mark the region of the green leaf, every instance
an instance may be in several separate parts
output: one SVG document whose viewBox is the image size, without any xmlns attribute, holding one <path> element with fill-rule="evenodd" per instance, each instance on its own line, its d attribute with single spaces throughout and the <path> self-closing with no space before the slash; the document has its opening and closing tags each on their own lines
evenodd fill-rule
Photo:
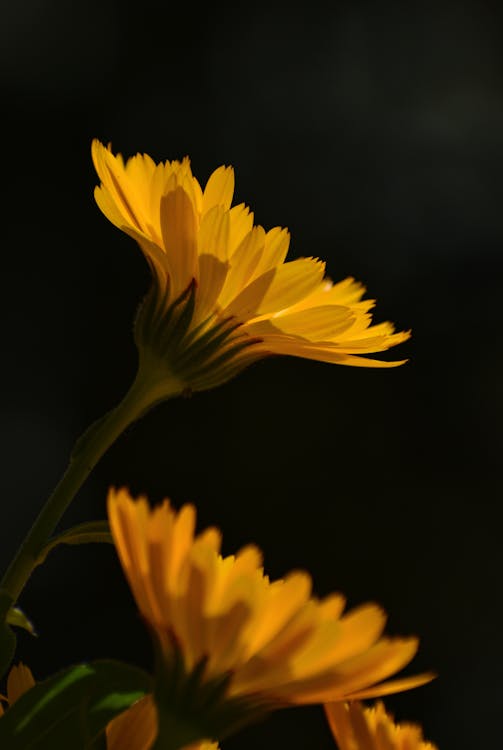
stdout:
<svg viewBox="0 0 503 750">
<path fill-rule="evenodd" d="M 113 540 L 108 523 L 105 519 L 100 521 L 86 522 L 75 526 L 63 532 L 49 541 L 44 547 L 37 558 L 36 566 L 42 564 L 45 560 L 48 554 L 57 546 L 61 544 L 75 545 L 91 543 L 106 543 L 113 544 Z"/>
<path fill-rule="evenodd" d="M 83 750 L 99 746 L 100 737 L 109 721 L 122 712 L 151 689 L 151 678 L 142 670 L 133 666 L 110 660 L 101 660 L 85 664 L 72 666 L 37 684 L 17 700 L 0 719 L 0 747 L 13 750 Z"/>
<path fill-rule="evenodd" d="M 37 635 L 33 624 L 27 617 L 22 610 L 17 607 L 11 607 L 7 613 L 6 621 L 9 625 L 13 625 L 24 629 L 32 635 L 35 636 Z"/>
<path fill-rule="evenodd" d="M 15 651 L 16 643 L 16 636 L 7 622 L 7 617 L 13 600 L 11 595 L 6 590 L 0 590 L 0 679 L 4 676 L 8 669 L 12 660 Z"/>
</svg>

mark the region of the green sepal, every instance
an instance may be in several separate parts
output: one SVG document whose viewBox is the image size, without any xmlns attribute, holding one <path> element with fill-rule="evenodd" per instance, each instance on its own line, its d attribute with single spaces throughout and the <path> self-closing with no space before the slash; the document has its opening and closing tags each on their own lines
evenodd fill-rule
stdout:
<svg viewBox="0 0 503 750">
<path fill-rule="evenodd" d="M 142 670 L 133 666 L 110 660 L 101 660 L 85 664 L 72 666 L 37 684 L 18 699 L 0 719 L 0 747 L 12 750 L 80 750 L 102 747 L 103 733 L 108 723 L 151 689 L 151 678 Z"/>
<path fill-rule="evenodd" d="M 197 283 L 193 279 L 185 290 L 166 308 L 158 287 L 154 284 L 140 307 L 135 321 L 134 334 L 140 358 L 140 370 L 148 373 L 155 371 L 159 377 L 159 401 L 164 400 L 162 372 L 167 381 L 176 382 L 180 388 L 179 393 L 204 390 L 214 387 L 233 377 L 254 361 L 267 355 L 263 352 L 253 353 L 253 347 L 262 341 L 239 331 L 241 323 L 232 316 L 220 321 L 213 312 L 204 320 L 193 325 L 197 294 Z M 174 395 L 169 388 L 168 395 Z"/>
<path fill-rule="evenodd" d="M 0 592 L 0 679 L 5 675 L 9 667 L 15 652 L 16 644 L 16 636 L 12 629 L 8 624 L 7 619 L 13 600 L 12 596 L 6 591 L 2 589 Z"/>
<path fill-rule="evenodd" d="M 228 696 L 228 687 L 231 676 L 227 674 L 209 680 L 206 674 L 207 659 L 202 659 L 190 673 L 185 669 L 180 651 L 176 647 L 168 660 L 158 651 L 154 692 L 158 721 L 158 734 L 152 750 L 177 750 L 197 741 L 206 740 L 215 741 L 225 739 L 246 725 L 254 722 L 266 716 L 272 707 L 262 701 L 248 698 L 232 698 Z"/>
<path fill-rule="evenodd" d="M 28 618 L 22 610 L 17 607 L 11 607 L 7 613 L 6 621 L 9 625 L 13 625 L 21 628 L 27 631 L 33 636 L 37 635 L 33 624 Z"/>
<path fill-rule="evenodd" d="M 63 532 L 50 540 L 44 547 L 37 558 L 36 565 L 42 564 L 51 551 L 60 544 L 75 545 L 91 543 L 104 543 L 113 544 L 113 540 L 107 520 L 100 520 L 100 521 L 86 522 L 77 525 Z"/>
</svg>

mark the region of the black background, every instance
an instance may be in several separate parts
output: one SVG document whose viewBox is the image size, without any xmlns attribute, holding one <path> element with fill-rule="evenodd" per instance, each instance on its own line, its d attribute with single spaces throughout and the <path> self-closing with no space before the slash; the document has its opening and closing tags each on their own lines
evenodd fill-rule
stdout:
<svg viewBox="0 0 503 750">
<path fill-rule="evenodd" d="M 146 265 L 134 242 L 110 225 L 94 205 L 90 141 L 97 136 L 127 156 L 141 150 L 157 159 L 191 157 L 194 174 L 203 182 L 222 162 L 236 167 L 236 202 L 247 201 L 263 226 L 287 225 L 292 233 L 291 257 L 314 255 L 327 260 L 327 271 L 334 281 L 353 274 L 378 301 L 375 318 L 413 329 L 413 339 L 392 354 L 411 358 L 405 367 L 388 371 L 362 370 L 284 358 L 261 362 L 222 388 L 162 405 L 121 437 L 80 492 L 62 525 L 103 517 L 106 490 L 112 484 L 198 506 L 200 528 L 213 523 L 223 529 L 225 554 L 252 540 L 264 550 L 267 571 L 274 578 L 297 566 L 311 571 L 318 595 L 343 590 L 350 605 L 375 599 L 389 612 L 388 633 L 420 635 L 422 649 L 407 673 L 432 668 L 440 674 L 433 684 L 387 700 L 398 719 L 418 720 L 441 750 L 496 746 L 501 733 L 500 580 L 501 333 L 503 112 L 503 24 L 498 2 L 361 2 L 204 6 L 147 0 L 136 6 L 109 1 L 32 0 L 4 5 L 0 30 L 3 144 L 1 456 L 2 494 L 0 563 L 6 565 L 35 515 L 63 471 L 73 442 L 86 426 L 118 401 L 134 377 L 137 358 L 130 330 L 134 312 L 150 281 Z M 38 627 L 38 639 L 20 634 L 19 653 L 40 679 L 74 660 L 111 656 L 150 666 L 150 647 L 111 547 L 59 549 L 33 577 L 20 602 Z M 283 711 L 224 744 L 224 748 L 333 748 L 319 707 Z"/>
</svg>

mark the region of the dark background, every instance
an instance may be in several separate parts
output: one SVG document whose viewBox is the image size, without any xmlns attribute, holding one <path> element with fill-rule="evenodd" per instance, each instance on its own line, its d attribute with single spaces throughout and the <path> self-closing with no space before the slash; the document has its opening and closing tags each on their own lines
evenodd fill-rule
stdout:
<svg viewBox="0 0 503 750">
<path fill-rule="evenodd" d="M 90 141 L 97 136 L 127 156 L 143 150 L 158 160 L 190 155 L 194 173 L 202 182 L 222 163 L 235 165 L 238 201 L 248 202 L 260 224 L 288 226 L 293 234 L 291 256 L 320 255 L 334 281 L 353 274 L 378 301 L 375 320 L 391 319 L 414 336 L 394 354 L 411 358 L 403 368 L 376 372 L 284 358 L 261 362 L 222 388 L 162 405 L 121 437 L 84 486 L 62 525 L 103 517 L 107 487 L 124 484 L 156 501 L 167 495 L 177 504 L 196 502 L 201 529 L 212 522 L 223 529 L 226 554 L 253 540 L 264 550 L 267 571 L 275 578 L 298 566 L 311 571 L 318 595 L 341 589 L 351 605 L 375 599 L 389 611 L 388 633 L 420 635 L 421 651 L 407 673 L 432 668 L 440 674 L 434 684 L 386 700 L 398 719 L 418 720 L 441 750 L 496 746 L 501 735 L 500 580 L 501 333 L 503 112 L 503 23 L 497 2 L 362 2 L 197 6 L 147 0 L 136 6 L 108 1 L 30 0 L 3 6 L 0 51 L 3 140 L 2 366 L 1 395 L 2 508 L 0 562 L 5 566 L 64 469 L 72 444 L 85 427 L 119 400 L 135 375 L 136 359 L 130 324 L 150 278 L 136 244 L 108 223 L 94 204 Z M 91 546 L 57 550 L 33 577 L 20 602 L 36 624 L 40 637 L 19 636 L 19 653 L 40 679 L 73 661 L 107 655 L 150 666 L 150 648 L 112 549 Z M 318 707 L 284 711 L 224 744 L 225 748 L 285 747 L 304 749 L 334 747 Z"/>
</svg>

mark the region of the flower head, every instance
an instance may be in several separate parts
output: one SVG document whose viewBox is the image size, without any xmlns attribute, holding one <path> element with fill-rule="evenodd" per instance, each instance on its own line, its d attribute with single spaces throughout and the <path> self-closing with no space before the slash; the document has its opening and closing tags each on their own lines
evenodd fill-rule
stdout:
<svg viewBox="0 0 503 750">
<path fill-rule="evenodd" d="M 195 509 L 189 504 L 176 513 L 167 500 L 151 511 L 145 497 L 135 501 L 123 490 L 109 492 L 108 507 L 111 529 L 120 560 L 140 611 L 153 633 L 164 661 L 188 676 L 196 674 L 200 684 L 217 684 L 225 699 L 264 706 L 268 710 L 280 706 L 326 702 L 380 695 L 410 688 L 430 680 L 430 674 L 381 682 L 407 664 L 416 652 L 417 638 L 383 638 L 385 615 L 379 606 L 368 603 L 344 614 L 345 599 L 338 593 L 319 600 L 311 595 L 311 580 L 306 572 L 292 572 L 283 579 L 272 582 L 264 575 L 260 551 L 254 546 L 245 547 L 234 556 L 223 557 L 220 553 L 221 535 L 214 527 L 195 535 Z"/>
<path fill-rule="evenodd" d="M 421 728 L 416 725 L 407 723 L 395 724 L 392 716 L 386 712 L 384 705 L 379 701 L 371 708 L 365 708 L 360 702 L 348 703 L 333 703 L 325 706 L 327 717 L 339 750 L 437 750 L 436 746 L 424 740 Z"/>
<path fill-rule="evenodd" d="M 192 174 L 189 159 L 156 164 L 148 155 L 137 154 L 126 162 L 95 139 L 92 146 L 93 159 L 101 183 L 94 192 L 99 207 L 109 220 L 138 242 L 152 270 L 154 283 L 137 317 L 135 332 L 141 360 L 163 362 L 167 377 L 178 379 L 180 387 L 198 391 L 223 383 L 252 362 L 272 354 L 290 355 L 340 364 L 370 367 L 390 367 L 403 363 L 370 359 L 362 355 L 383 351 L 408 339 L 409 332 L 395 333 L 392 323 L 371 324 L 372 300 L 361 301 L 365 288 L 350 277 L 336 284 L 324 277 L 325 264 L 314 256 L 285 262 L 291 237 L 285 228 L 275 227 L 266 232 L 262 226 L 254 224 L 254 215 L 244 203 L 233 206 L 234 178 L 233 168 L 223 166 L 214 171 L 203 189 Z"/>
</svg>

